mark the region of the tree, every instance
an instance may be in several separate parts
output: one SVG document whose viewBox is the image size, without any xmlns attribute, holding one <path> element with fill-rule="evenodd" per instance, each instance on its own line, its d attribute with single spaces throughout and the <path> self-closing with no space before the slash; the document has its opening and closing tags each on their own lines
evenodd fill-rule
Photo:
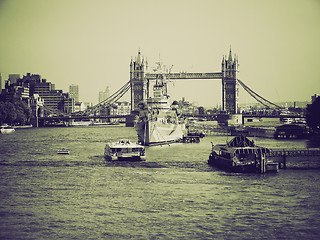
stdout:
<svg viewBox="0 0 320 240">
<path fill-rule="evenodd" d="M 10 124 L 21 125 L 25 124 L 30 121 L 30 119 L 32 112 L 30 108 L 26 102 L 19 100 L 15 100 L 17 101 L 9 102 L 0 102 L 0 122 L 1 124 L 5 123 Z"/>
<path fill-rule="evenodd" d="M 0 102 L 0 124 L 3 124 L 5 121 L 7 117 L 7 113 L 5 105 L 7 104 L 4 102 Z"/>
<path fill-rule="evenodd" d="M 205 114 L 205 110 L 204 107 L 200 106 L 198 109 L 199 113 L 199 115 L 204 115 Z"/>
<path fill-rule="evenodd" d="M 16 109 L 14 104 L 11 102 L 6 102 L 5 106 L 5 110 L 7 114 L 4 122 L 5 122 L 11 125 L 12 124 L 13 124 L 17 117 Z"/>
<path fill-rule="evenodd" d="M 317 97 L 315 101 L 311 104 L 307 106 L 306 120 L 307 124 L 311 130 L 315 133 L 316 133 L 320 134 L 320 97 Z"/>
<path fill-rule="evenodd" d="M 28 121 L 29 122 L 31 114 L 33 114 L 30 112 L 32 112 L 29 106 L 23 101 L 19 100 L 14 103 L 16 110 L 17 116 L 15 122 L 17 124 L 25 125 Z"/>
</svg>

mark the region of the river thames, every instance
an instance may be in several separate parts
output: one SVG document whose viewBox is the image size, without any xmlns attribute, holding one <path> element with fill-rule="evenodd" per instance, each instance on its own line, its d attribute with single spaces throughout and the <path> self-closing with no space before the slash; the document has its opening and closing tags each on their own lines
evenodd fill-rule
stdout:
<svg viewBox="0 0 320 240">
<path fill-rule="evenodd" d="M 279 173 L 253 174 L 228 173 L 208 166 L 207 162 L 212 143 L 224 143 L 231 136 L 207 136 L 197 144 L 175 144 L 146 148 L 147 162 L 106 162 L 103 157 L 104 146 L 107 142 L 125 138 L 137 141 L 135 129 L 118 126 L 93 126 L 89 127 L 42 128 L 20 129 L 9 135 L 0 135 L 0 176 L 1 182 L 0 239 L 232 239 L 317 239 L 320 235 L 320 169 L 280 169 Z M 279 141 L 271 139 L 256 138 L 255 142 L 259 145 L 267 147 L 297 148 L 306 147 L 307 140 Z M 61 148 L 70 149 L 70 155 L 59 155 L 55 153 Z"/>
</svg>

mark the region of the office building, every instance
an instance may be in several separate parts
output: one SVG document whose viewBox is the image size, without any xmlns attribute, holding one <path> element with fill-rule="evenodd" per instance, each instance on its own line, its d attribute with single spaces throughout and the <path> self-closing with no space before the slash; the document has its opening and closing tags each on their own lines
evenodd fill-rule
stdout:
<svg viewBox="0 0 320 240">
<path fill-rule="evenodd" d="M 20 79 L 20 74 L 9 74 L 9 76 L 8 80 L 9 84 L 13 84 L 17 83 L 17 80 Z"/>
<path fill-rule="evenodd" d="M 14 76 L 14 74 L 10 74 L 7 82 L 6 83 L 6 88 L 1 95 L 1 98 L 6 100 L 15 99 L 29 99 L 33 98 L 34 94 L 38 94 L 43 100 L 44 104 L 47 109 L 56 110 L 66 113 L 72 113 L 74 109 L 74 100 L 70 97 L 68 93 L 63 93 L 62 90 L 55 90 L 55 85 L 50 82 L 47 82 L 46 79 L 42 79 L 40 75 L 27 73 L 28 74 L 17 80 L 17 76 Z"/>
<path fill-rule="evenodd" d="M 107 86 L 105 91 L 100 91 L 99 94 L 99 103 L 100 103 L 105 100 L 110 96 L 110 91 L 108 86 Z"/>
<path fill-rule="evenodd" d="M 69 88 L 69 93 L 71 98 L 73 98 L 75 103 L 79 103 L 79 86 L 77 85 L 70 85 Z"/>
</svg>

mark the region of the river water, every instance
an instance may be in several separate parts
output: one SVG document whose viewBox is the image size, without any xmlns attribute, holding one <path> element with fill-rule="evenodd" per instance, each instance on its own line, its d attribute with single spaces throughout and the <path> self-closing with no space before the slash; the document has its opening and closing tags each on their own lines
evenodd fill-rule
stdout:
<svg viewBox="0 0 320 240">
<path fill-rule="evenodd" d="M 230 239 L 315 239 L 320 237 L 320 169 L 303 170 L 281 169 L 279 173 L 261 174 L 249 174 L 227 173 L 206 165 L 210 153 L 211 143 L 224 143 L 228 136 L 210 136 L 203 138 L 199 144 L 173 144 L 166 146 L 147 147 L 147 162 L 105 162 L 103 156 L 104 147 L 107 142 L 125 138 L 137 141 L 135 129 L 118 126 L 99 126 L 94 127 L 46 128 L 21 129 L 10 135 L 0 135 L 1 150 L 0 155 L 0 239 Z M 255 143 L 269 147 L 305 147 L 307 143 L 303 140 L 290 141 L 255 138 Z M 55 152 L 62 147 L 70 149 L 70 155 L 59 155 Z"/>
</svg>

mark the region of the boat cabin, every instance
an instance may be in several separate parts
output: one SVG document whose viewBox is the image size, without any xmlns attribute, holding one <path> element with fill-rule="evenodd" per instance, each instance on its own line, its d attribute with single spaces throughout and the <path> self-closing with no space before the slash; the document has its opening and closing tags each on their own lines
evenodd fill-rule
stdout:
<svg viewBox="0 0 320 240">
<path fill-rule="evenodd" d="M 146 160 L 145 147 L 139 144 L 133 143 L 132 143 L 127 139 L 122 139 L 117 142 L 110 143 L 106 144 L 105 149 L 104 155 L 106 160 Z"/>
<path fill-rule="evenodd" d="M 212 151 L 209 157 L 208 163 L 214 165 L 220 166 L 226 168 L 230 170 L 234 170 L 244 172 L 256 172 L 258 171 L 262 173 L 273 169 L 277 171 L 277 166 L 275 166 L 273 162 L 269 161 L 266 157 L 270 152 L 270 149 L 264 147 L 256 146 L 252 140 L 251 142 L 248 138 L 241 136 L 237 136 L 226 144 L 222 145 L 212 145 Z"/>
</svg>

